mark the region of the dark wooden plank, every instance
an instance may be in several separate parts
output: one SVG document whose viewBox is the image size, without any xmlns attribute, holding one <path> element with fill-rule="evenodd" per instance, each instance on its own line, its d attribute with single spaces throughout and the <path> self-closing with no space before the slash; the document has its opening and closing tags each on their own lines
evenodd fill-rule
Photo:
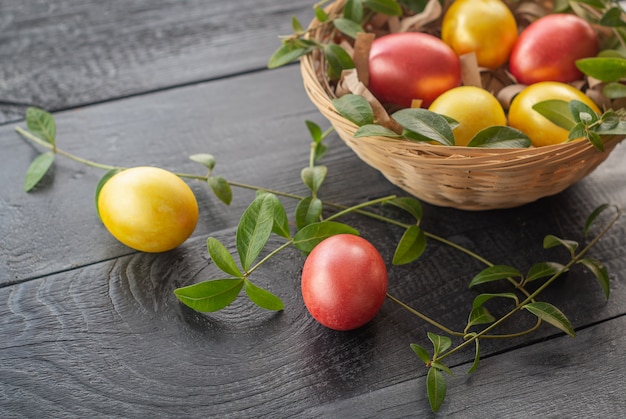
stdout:
<svg viewBox="0 0 626 419">
<path fill-rule="evenodd" d="M 291 16 L 296 15 L 306 23 L 313 17 L 312 4 L 307 0 L 241 0 L 219 1 L 194 0 L 181 2 L 176 0 L 106 1 L 61 0 L 51 4 L 37 1 L 7 0 L 0 3 L 0 123 L 16 120 L 27 105 L 35 105 L 52 111 L 230 75 L 263 68 L 272 52 L 281 44 L 277 36 L 291 33 Z"/>
<path fill-rule="evenodd" d="M 597 326 L 580 331 L 576 339 L 562 337 L 488 358 L 483 361 L 478 371 L 472 375 L 467 375 L 468 364 L 453 368 L 454 377 L 447 380 L 448 386 L 447 398 L 438 415 L 434 415 L 429 409 L 426 397 L 424 379 L 411 380 L 347 400 L 305 410 L 303 417 L 382 417 L 389 418 L 412 417 L 505 418 L 534 417 L 559 417 L 576 418 L 607 417 L 616 418 L 626 416 L 626 384 L 621 373 L 626 367 L 624 354 L 626 317 L 622 316 Z"/>
<path fill-rule="evenodd" d="M 214 265 L 207 260 L 204 238 L 198 237 L 166 255 L 134 254 L 0 289 L 0 328 L 4 334 L 0 347 L 0 410 L 29 417 L 107 415 L 134 417 L 150 415 L 166 416 L 221 417 L 228 414 L 245 417 L 276 415 L 314 417 L 319 413 L 346 412 L 350 403 L 361 404 L 362 414 L 382 408 L 399 409 L 405 414 L 426 411 L 421 384 L 425 371 L 408 345 L 414 341 L 426 346 L 426 331 L 433 329 L 388 301 L 373 322 L 354 332 L 334 332 L 319 325 L 308 316 L 299 293 L 299 274 L 304 257 L 292 248 L 257 271 L 252 280 L 280 296 L 286 304 L 285 312 L 273 313 L 256 308 L 243 297 L 221 312 L 203 315 L 179 305 L 172 291 L 176 287 L 220 276 Z M 618 350 L 623 334 L 610 341 L 599 326 L 597 338 L 570 340 L 553 348 L 539 345 L 522 357 L 513 353 L 499 364 L 500 357 L 486 358 L 476 375 L 466 380 L 462 375 L 473 355 L 468 350 L 451 359 L 451 366 L 459 365 L 450 395 L 451 413 L 468 404 L 481 413 L 484 403 L 471 401 L 485 392 L 498 401 L 494 412 L 514 412 L 527 407 L 506 404 L 514 387 L 516 396 L 545 405 L 550 389 L 520 391 L 540 368 L 545 377 L 565 381 L 595 380 L 597 363 L 608 357 L 617 363 L 603 366 L 618 371 L 624 358 L 606 350 L 607 344 Z M 435 251 L 424 263 L 391 270 L 391 292 L 451 327 L 461 328 L 474 294 L 466 290 L 465 268 L 455 253 Z M 623 259 L 610 261 L 609 268 L 623 268 L 612 299 L 607 305 L 595 284 L 579 273 L 558 284 L 551 296 L 565 312 L 585 315 L 572 317 L 577 327 L 623 314 L 625 292 Z M 382 248 L 385 259 L 389 261 L 393 236 L 383 224 L 355 222 L 365 236 Z M 533 337 L 503 342 L 483 342 L 484 357 L 554 335 L 554 329 L 545 326 Z M 215 236 L 234 250 L 234 231 L 223 231 Z M 517 380 L 503 387 L 502 371 L 511 369 Z M 282 241 L 273 238 L 269 248 L 276 248 Z M 585 358 L 565 363 L 575 353 Z M 519 328 L 525 321 L 515 321 L 510 327 Z M 610 331 L 622 330 L 623 320 Z M 591 395 L 606 388 L 589 389 Z"/>
</svg>

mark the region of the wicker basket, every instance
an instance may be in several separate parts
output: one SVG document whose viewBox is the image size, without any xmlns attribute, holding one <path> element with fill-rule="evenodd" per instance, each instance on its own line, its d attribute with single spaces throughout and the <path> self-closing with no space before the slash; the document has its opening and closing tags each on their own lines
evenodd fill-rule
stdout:
<svg viewBox="0 0 626 419">
<path fill-rule="evenodd" d="M 605 152 L 598 151 L 587 141 L 578 141 L 542 147 L 518 149 L 477 148 L 433 145 L 426 143 L 375 136 L 354 138 L 354 134 L 358 127 L 337 113 L 332 103 L 335 93 L 327 79 L 322 54 L 312 53 L 301 58 L 301 69 L 304 85 L 309 98 L 330 122 L 344 142 L 365 162 L 378 170 L 392 183 L 418 198 L 431 204 L 467 210 L 483 210 L 515 207 L 561 192 L 587 175 L 605 160 L 622 138 L 610 138 L 605 141 Z M 341 11 L 344 1 L 340 0 L 330 5 L 326 10 L 330 15 Z M 313 30 L 312 37 L 325 37 L 324 32 Z M 317 23 L 313 20 L 311 27 Z"/>
</svg>

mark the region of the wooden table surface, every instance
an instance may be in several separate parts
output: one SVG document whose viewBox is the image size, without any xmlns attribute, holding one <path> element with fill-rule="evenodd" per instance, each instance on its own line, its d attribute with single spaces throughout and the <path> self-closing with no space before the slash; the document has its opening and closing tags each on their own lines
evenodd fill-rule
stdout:
<svg viewBox="0 0 626 419">
<path fill-rule="evenodd" d="M 99 222 L 93 203 L 94 189 L 104 172 L 58 157 L 51 174 L 30 194 L 22 191 L 23 177 L 30 162 L 41 150 L 14 133 L 29 105 L 51 110 L 57 120 L 57 146 L 86 158 L 121 166 L 154 165 L 179 172 L 204 173 L 188 155 L 209 152 L 217 157 L 216 173 L 227 179 L 296 194 L 307 194 L 298 174 L 308 163 L 309 136 L 304 121 L 313 120 L 325 129 L 329 125 L 306 97 L 297 65 L 268 71 L 267 60 L 279 44 L 278 35 L 290 33 L 292 15 L 307 23 L 314 15 L 309 0 L 212 0 L 60 1 L 2 0 L 0 9 L 0 417 L 432 417 L 425 390 L 426 369 L 409 347 L 410 342 L 427 346 L 426 332 L 437 331 L 388 300 L 373 322 L 353 332 L 334 332 L 314 322 L 304 307 L 298 286 L 304 257 L 293 248 L 257 272 L 256 281 L 284 299 L 284 312 L 265 312 L 240 297 L 231 307 L 213 314 L 200 314 L 180 304 L 172 292 L 175 288 L 213 278 L 216 272 L 205 250 L 209 234 L 234 247 L 234 227 L 254 193 L 236 188 L 232 205 L 224 206 L 202 182 L 189 182 L 199 201 L 201 218 L 192 237 L 177 250 L 159 254 L 138 253 L 118 243 Z M 626 416 L 626 223 L 623 217 L 591 252 L 605 263 L 612 281 L 609 302 L 591 274 L 577 269 L 556 283 L 541 297 L 559 307 L 573 323 L 578 336 L 574 339 L 545 324 L 534 334 L 515 339 L 483 342 L 479 371 L 467 376 L 474 351 L 463 351 L 449 360 L 455 376 L 448 379 L 448 396 L 438 415 L 457 417 L 622 417 Z M 560 194 L 515 209 L 473 212 L 424 205 L 424 229 L 466 246 L 492 261 L 526 268 L 536 261 L 565 256 L 542 248 L 543 237 L 550 233 L 577 240 L 588 213 L 604 202 L 626 207 L 626 150 L 622 143 L 594 173 Z M 400 231 L 383 223 L 355 216 L 347 219 L 378 247 L 390 268 L 390 292 L 453 329 L 463 329 L 474 294 L 466 284 L 483 267 L 472 259 L 433 240 L 421 260 L 405 266 L 391 266 L 391 256 Z M 347 205 L 391 194 L 406 195 L 358 159 L 334 133 L 328 140 L 328 178 L 321 192 L 323 199 Z M 296 202 L 284 201 L 289 214 Z"/>
</svg>

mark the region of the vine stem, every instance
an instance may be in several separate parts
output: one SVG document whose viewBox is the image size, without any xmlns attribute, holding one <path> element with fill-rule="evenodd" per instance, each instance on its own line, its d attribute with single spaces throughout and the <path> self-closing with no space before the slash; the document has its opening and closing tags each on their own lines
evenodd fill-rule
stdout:
<svg viewBox="0 0 626 419">
<path fill-rule="evenodd" d="M 609 221 L 599 233 L 558 272 L 554 274 L 524 300 L 518 304 L 510 311 L 484 329 L 474 334 L 468 339 L 454 348 L 438 357 L 437 360 L 445 358 L 460 350 L 481 337 L 482 337 L 505 321 L 513 315 L 524 308 L 525 305 L 529 303 L 555 281 L 559 276 L 570 268 L 576 263 L 599 241 L 621 216 L 621 212 L 618 208 L 614 218 Z"/>
</svg>

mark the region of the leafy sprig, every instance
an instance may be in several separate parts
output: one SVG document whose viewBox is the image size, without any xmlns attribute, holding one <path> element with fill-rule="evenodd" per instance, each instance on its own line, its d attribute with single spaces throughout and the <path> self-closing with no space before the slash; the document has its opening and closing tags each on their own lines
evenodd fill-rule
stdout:
<svg viewBox="0 0 626 419">
<path fill-rule="evenodd" d="M 206 238 L 207 252 L 215 265 L 223 273 L 220 277 L 176 289 L 174 293 L 182 303 L 197 311 L 213 312 L 227 307 L 240 296 L 242 290 L 255 305 L 268 310 L 284 310 L 284 304 L 277 295 L 253 282 L 253 273 L 269 260 L 291 246 L 306 254 L 325 238 L 341 233 L 360 234 L 355 228 L 336 220 L 349 213 L 359 214 L 403 229 L 392 259 L 392 266 L 412 263 L 423 254 L 430 240 L 434 240 L 466 254 L 487 266 L 469 281 L 469 287 L 474 289 L 486 287 L 495 282 L 507 281 L 513 290 L 505 292 L 481 292 L 475 296 L 463 330 L 451 329 L 387 293 L 387 298 L 438 330 L 427 334 L 432 350 L 413 342 L 409 346 L 428 369 L 425 382 L 432 411 L 437 411 L 445 400 L 447 386 L 445 377 L 453 373 L 445 363 L 446 358 L 470 345 L 474 345 L 474 360 L 467 373 L 473 373 L 479 366 L 482 340 L 514 338 L 534 332 L 544 322 L 573 337 L 576 331 L 563 312 L 549 302 L 537 300 L 541 293 L 564 273 L 578 266 L 587 268 L 598 281 L 607 300 L 610 294 L 609 274 L 602 262 L 586 254 L 621 216 L 619 209 L 604 227 L 584 246 L 575 241 L 548 234 L 543 241 L 543 248 L 562 247 L 569 257 L 569 262 L 541 261 L 531 266 L 525 273 L 513 266 L 493 263 L 467 248 L 422 229 L 421 224 L 423 213 L 420 202 L 414 198 L 389 196 L 348 207 L 321 200 L 320 194 L 328 169 L 319 163 L 328 150 L 324 141 L 333 129 L 323 130 L 315 123 L 306 121 L 311 140 L 309 151 L 309 165 L 301 170 L 301 180 L 310 192 L 305 197 L 227 180 L 213 173 L 217 161 L 211 154 L 196 154 L 189 157 L 209 170 L 206 175 L 176 173 L 181 177 L 206 182 L 218 198 L 227 205 L 232 202 L 232 187 L 256 190 L 256 196 L 242 214 L 236 230 L 234 251 L 230 251 L 225 244 L 213 237 Z M 96 189 L 96 194 L 109 177 L 124 167 L 97 163 L 77 156 L 56 147 L 56 126 L 52 114 L 34 108 L 27 111 L 27 130 L 17 126 L 16 132 L 47 150 L 41 155 L 60 155 L 90 166 L 106 170 Z M 564 124 L 583 124 L 586 132 L 604 133 L 608 130 L 624 129 L 620 121 L 615 125 L 610 113 L 595 119 L 587 108 L 578 103 L 557 104 L 561 112 L 550 116 Z M 534 325 L 524 330 L 503 334 L 493 333 L 494 329 L 522 310 L 532 313 L 537 319 Z M 382 215 L 371 208 L 381 204 L 394 206 L 410 216 L 412 221 L 404 222 Z M 583 225 L 583 238 L 587 239 L 598 218 L 612 206 L 605 204 L 595 209 Z M 31 164 L 26 175 L 31 191 L 51 166 L 44 171 L 39 164 Z M 497 319 L 489 312 L 488 305 L 496 299 L 512 305 L 506 314 Z M 292 224 L 280 199 L 298 200 Z M 361 112 L 364 107 L 352 117 L 366 127 L 372 120 Z M 267 248 L 272 233 L 284 241 L 274 249 Z M 348 115 L 353 112 L 353 106 L 340 105 Z M 529 283 L 540 285 L 532 292 L 527 289 Z M 425 130 L 415 129 L 414 133 L 426 136 Z M 413 128 L 415 122 L 405 123 Z M 456 338 L 461 342 L 452 346 Z"/>
</svg>

